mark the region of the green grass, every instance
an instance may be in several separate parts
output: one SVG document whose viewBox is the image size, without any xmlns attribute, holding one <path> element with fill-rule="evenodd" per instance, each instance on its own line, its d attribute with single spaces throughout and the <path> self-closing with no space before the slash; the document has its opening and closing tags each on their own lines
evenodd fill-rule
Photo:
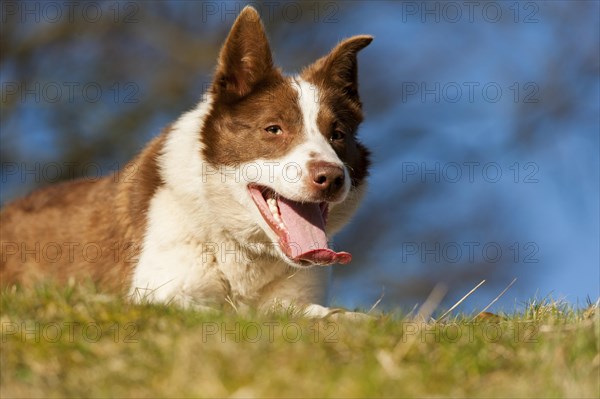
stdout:
<svg viewBox="0 0 600 399">
<path fill-rule="evenodd" d="M 2 292 L 0 321 L 2 325 L 0 392 L 1 398 L 20 397 L 417 397 L 429 396 L 478 397 L 599 397 L 599 336 L 600 320 L 596 304 L 580 310 L 549 300 L 533 301 L 520 312 L 471 322 L 472 315 L 451 315 L 442 322 L 421 323 L 396 315 L 382 315 L 369 322 L 333 321 L 314 321 L 282 315 L 277 317 L 243 317 L 229 313 L 209 315 L 162 305 L 134 305 L 118 298 L 98 293 L 92 288 L 70 287 L 63 288 L 48 287 L 31 292 L 9 290 Z"/>
</svg>

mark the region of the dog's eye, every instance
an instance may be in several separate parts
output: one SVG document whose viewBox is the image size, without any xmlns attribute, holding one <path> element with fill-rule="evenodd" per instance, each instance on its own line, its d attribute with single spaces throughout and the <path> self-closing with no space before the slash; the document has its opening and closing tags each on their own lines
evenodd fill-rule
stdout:
<svg viewBox="0 0 600 399">
<path fill-rule="evenodd" d="M 336 141 L 340 141 L 344 139 L 345 137 L 345 133 L 340 130 L 334 130 L 331 135 L 330 137 L 330 141 L 332 142 Z"/>
<path fill-rule="evenodd" d="M 283 133 L 281 127 L 277 125 L 271 125 L 264 129 L 267 131 L 267 132 L 275 135 L 279 135 L 279 134 Z"/>
</svg>

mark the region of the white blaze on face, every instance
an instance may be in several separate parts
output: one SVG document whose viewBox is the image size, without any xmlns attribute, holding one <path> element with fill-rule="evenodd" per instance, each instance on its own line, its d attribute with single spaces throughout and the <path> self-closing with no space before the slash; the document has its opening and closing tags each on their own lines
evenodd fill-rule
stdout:
<svg viewBox="0 0 600 399">
<path fill-rule="evenodd" d="M 318 87 L 298 77 L 291 79 L 292 87 L 298 92 L 299 100 L 299 106 L 303 116 L 304 132 L 306 135 L 306 141 L 299 145 L 293 152 L 295 161 L 302 165 L 303 173 L 308 173 L 308 161 L 322 161 L 339 165 L 344 169 L 345 178 L 344 180 L 343 195 L 340 197 L 343 201 L 350 189 L 350 183 L 349 172 L 346 167 L 337 155 L 329 142 L 320 130 L 317 123 L 320 107 L 320 95 Z"/>
<path fill-rule="evenodd" d="M 307 136 L 307 141 L 302 145 L 317 153 L 317 159 L 324 161 L 340 164 L 341 166 L 341 161 L 329 143 L 320 131 L 317 124 L 317 120 L 320 108 L 320 96 L 319 89 L 314 85 L 305 81 L 300 78 L 294 78 L 292 81 L 292 86 L 298 92 L 299 100 L 299 106 L 303 116 L 304 130 Z"/>
</svg>

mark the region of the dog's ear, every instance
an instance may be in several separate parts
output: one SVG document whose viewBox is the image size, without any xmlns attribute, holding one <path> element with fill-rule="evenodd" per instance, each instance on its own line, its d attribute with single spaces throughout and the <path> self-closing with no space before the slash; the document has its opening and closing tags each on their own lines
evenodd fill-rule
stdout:
<svg viewBox="0 0 600 399">
<path fill-rule="evenodd" d="M 273 70 L 272 56 L 268 41 L 258 11 L 247 5 L 241 12 L 231 29 L 229 34 L 220 52 L 218 63 L 213 83 L 213 89 L 215 93 L 237 98 L 247 95 L 255 85 L 268 76 Z"/>
<path fill-rule="evenodd" d="M 344 40 L 340 43 L 326 56 L 321 58 L 304 70 L 302 76 L 307 80 L 321 86 L 333 86 L 341 90 L 347 95 L 358 101 L 357 60 L 357 53 L 372 42 L 373 37 L 368 35 L 358 35 Z"/>
</svg>

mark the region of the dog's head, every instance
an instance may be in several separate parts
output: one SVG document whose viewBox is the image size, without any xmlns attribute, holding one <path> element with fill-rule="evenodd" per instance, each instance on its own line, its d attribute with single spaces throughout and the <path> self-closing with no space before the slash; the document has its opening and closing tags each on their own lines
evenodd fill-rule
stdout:
<svg viewBox="0 0 600 399">
<path fill-rule="evenodd" d="M 252 7 L 246 7 L 235 22 L 221 50 L 210 93 L 211 108 L 205 118 L 201 134 L 202 159 L 211 166 L 209 174 L 219 176 L 219 190 L 228 190 L 228 196 L 240 205 L 235 220 L 220 220 L 226 230 L 239 230 L 240 222 L 252 226 L 253 235 L 276 243 L 276 254 L 293 266 L 321 265 L 350 262 L 350 253 L 332 251 L 327 245 L 327 236 L 342 227 L 355 210 L 364 188 L 369 162 L 369 153 L 356 137 L 362 114 L 357 82 L 357 53 L 372 41 L 371 36 L 357 36 L 344 40 L 328 54 L 295 76 L 285 76 L 273 65 L 271 51 L 258 13 Z"/>
</svg>

